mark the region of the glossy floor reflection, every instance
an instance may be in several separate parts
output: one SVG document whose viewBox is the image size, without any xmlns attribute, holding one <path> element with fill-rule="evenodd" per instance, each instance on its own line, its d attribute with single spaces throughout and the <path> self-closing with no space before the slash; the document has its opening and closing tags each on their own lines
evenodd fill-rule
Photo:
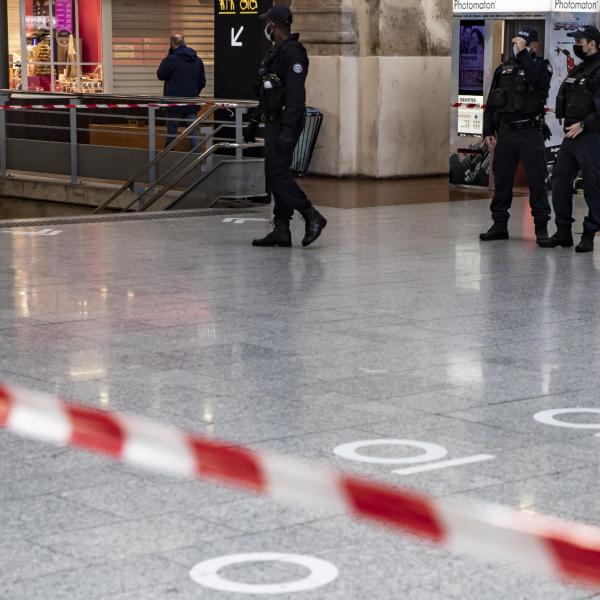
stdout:
<svg viewBox="0 0 600 600">
<path fill-rule="evenodd" d="M 60 236 L 37 237 L 0 233 L 0 379 L 59 394 L 93 405 L 144 415 L 226 439 L 334 465 L 443 496 L 465 495 L 600 525 L 599 439 L 594 430 L 549 426 L 533 419 L 540 410 L 599 406 L 600 362 L 600 254 L 580 256 L 569 250 L 537 249 L 525 202 L 515 201 L 510 242 L 481 245 L 476 236 L 489 222 L 487 202 L 434 203 L 346 210 L 324 209 L 331 223 L 321 242 L 312 249 L 252 249 L 247 242 L 267 229 L 264 222 L 225 223 L 223 217 L 60 226 Z M 202 561 L 236 553 L 275 552 L 303 554 L 329 561 L 339 569 L 339 579 L 317 590 L 273 596 L 313 600 L 571 599 L 598 598 L 592 590 L 559 584 L 506 565 L 454 555 L 353 522 L 343 516 L 292 508 L 209 484 L 176 481 L 128 469 L 98 457 L 21 440 L 1 431 L 0 597 L 4 600 L 164 600 L 262 598 L 204 589 L 188 577 L 191 568 Z M 333 453 L 336 448 L 354 441 L 396 439 L 431 443 L 443 459 L 467 459 L 461 466 L 397 473 L 392 471 L 424 465 L 409 460 L 423 451 L 402 444 L 362 448 L 364 456 L 403 459 L 394 465 L 355 461 Z M 295 565 L 254 563 L 225 568 L 223 576 L 248 583 L 270 583 L 304 578 L 306 571 Z M 598 416 L 573 413 L 562 418 L 574 423 L 599 422 Z M 303 223 L 294 224 L 297 247 Z M 483 453 L 494 458 L 468 462 Z"/>
</svg>

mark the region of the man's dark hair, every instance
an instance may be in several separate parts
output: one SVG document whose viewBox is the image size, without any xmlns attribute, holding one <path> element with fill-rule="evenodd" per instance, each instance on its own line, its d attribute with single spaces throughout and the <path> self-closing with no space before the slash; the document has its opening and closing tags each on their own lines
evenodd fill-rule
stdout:
<svg viewBox="0 0 600 600">
<path fill-rule="evenodd" d="M 184 36 L 180 34 L 176 34 L 172 35 L 170 40 L 173 48 L 181 47 L 186 45 Z"/>
</svg>

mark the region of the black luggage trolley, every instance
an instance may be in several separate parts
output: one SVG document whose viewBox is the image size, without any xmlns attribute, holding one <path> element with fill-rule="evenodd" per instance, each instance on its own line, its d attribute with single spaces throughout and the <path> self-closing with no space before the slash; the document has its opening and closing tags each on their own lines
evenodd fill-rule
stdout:
<svg viewBox="0 0 600 600">
<path fill-rule="evenodd" d="M 306 123 L 295 150 L 292 165 L 292 170 L 296 177 L 303 177 L 308 171 L 316 145 L 322 124 L 323 120 L 323 114 L 315 108 L 307 107 L 306 112 Z"/>
</svg>

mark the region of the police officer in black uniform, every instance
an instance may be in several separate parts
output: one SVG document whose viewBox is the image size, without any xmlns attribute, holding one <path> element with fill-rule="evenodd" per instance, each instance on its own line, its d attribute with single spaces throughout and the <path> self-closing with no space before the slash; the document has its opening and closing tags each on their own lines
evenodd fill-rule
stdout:
<svg viewBox="0 0 600 600">
<path fill-rule="evenodd" d="M 545 152 L 545 137 L 549 135 L 549 130 L 545 123 L 545 103 L 548 96 L 552 74 L 552 67 L 548 61 L 536 55 L 538 32 L 531 28 L 522 28 L 513 40 L 513 55 L 497 68 L 494 75 L 484 115 L 484 137 L 489 150 L 495 149 L 493 168 L 495 183 L 495 191 L 491 206 L 493 225 L 488 231 L 480 235 L 481 241 L 504 240 L 509 238 L 508 228 L 509 212 L 512 203 L 514 178 L 519 162 L 523 163 L 530 190 L 530 204 L 535 224 L 535 231 L 538 244 L 549 239 L 547 227 L 551 212 L 546 185 L 547 167 Z"/>
<path fill-rule="evenodd" d="M 305 124 L 305 106 L 306 96 L 305 85 L 309 64 L 306 48 L 299 42 L 299 34 L 291 35 L 292 13 L 287 6 L 276 5 L 259 18 L 266 22 L 265 35 L 275 44 L 263 60 L 259 73 L 257 88 L 260 105 L 245 130 L 244 137 L 247 142 L 255 141 L 260 121 L 265 124 L 265 169 L 267 190 L 274 198 L 274 230 L 263 238 L 252 241 L 254 246 L 288 247 L 292 245 L 290 222 L 296 209 L 305 220 L 305 235 L 302 241 L 304 248 L 317 241 L 328 221 L 312 206 L 311 202 L 292 176 L 291 167 L 294 151 Z"/>
<path fill-rule="evenodd" d="M 543 246 L 548 247 L 573 247 L 572 227 L 573 189 L 574 181 L 580 170 L 582 171 L 584 193 L 589 212 L 584 221 L 584 229 L 582 238 L 575 251 L 582 253 L 593 251 L 596 232 L 600 231 L 600 51 L 600 32 L 595 26 L 583 26 L 566 35 L 575 38 L 574 52 L 583 62 L 573 68 L 562 85 L 557 96 L 556 117 L 564 120 L 565 137 L 554 165 L 552 195 L 557 231 Z"/>
</svg>

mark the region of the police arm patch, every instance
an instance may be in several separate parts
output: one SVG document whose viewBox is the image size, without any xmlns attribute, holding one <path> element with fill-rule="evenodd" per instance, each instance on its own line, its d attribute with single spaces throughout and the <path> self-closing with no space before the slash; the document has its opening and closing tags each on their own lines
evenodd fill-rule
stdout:
<svg viewBox="0 0 600 600">
<path fill-rule="evenodd" d="M 302 65 L 303 64 L 297 63 L 293 65 L 293 70 L 296 74 L 300 74 L 302 73 L 304 69 Z"/>
</svg>

